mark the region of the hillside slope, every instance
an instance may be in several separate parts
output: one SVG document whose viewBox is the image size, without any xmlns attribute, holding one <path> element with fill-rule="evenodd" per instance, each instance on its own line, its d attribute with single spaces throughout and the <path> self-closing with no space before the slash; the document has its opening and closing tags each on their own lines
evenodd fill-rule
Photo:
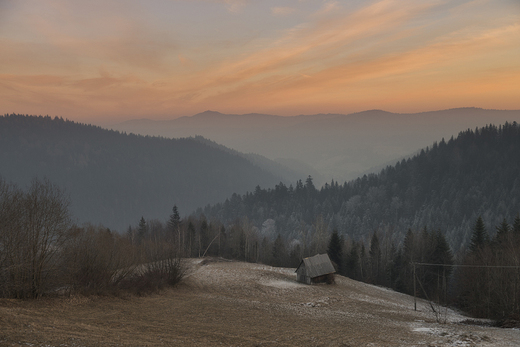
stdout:
<svg viewBox="0 0 520 347">
<path fill-rule="evenodd" d="M 447 324 L 439 324 L 427 303 L 419 299 L 416 312 L 412 297 L 338 276 L 335 285 L 303 285 L 295 281 L 294 269 L 269 267 L 264 265 L 234 262 L 210 262 L 193 260 L 191 275 L 179 286 L 170 291 L 148 297 L 123 299 L 106 297 L 92 298 L 77 297 L 31 301 L 0 300 L 0 345 L 44 345 L 77 346 L 119 345 L 132 346 L 221 346 L 424 346 L 516 346 L 520 344 L 520 335 L 514 330 L 462 324 L 467 318 L 449 310 L 442 310 L 441 320 Z"/>
<path fill-rule="evenodd" d="M 250 191 L 258 184 L 271 186 L 286 179 L 260 168 L 242 156 L 203 143 L 194 139 L 171 139 L 130 135 L 54 118 L 13 115 L 0 117 L 0 177 L 23 186 L 35 177 L 46 177 L 70 193 L 72 214 L 81 222 L 99 223 L 122 232 L 131 224 L 136 224 L 141 217 L 164 220 L 168 218 L 175 203 L 184 215 L 201 206 L 223 200 L 233 193 Z"/>
</svg>

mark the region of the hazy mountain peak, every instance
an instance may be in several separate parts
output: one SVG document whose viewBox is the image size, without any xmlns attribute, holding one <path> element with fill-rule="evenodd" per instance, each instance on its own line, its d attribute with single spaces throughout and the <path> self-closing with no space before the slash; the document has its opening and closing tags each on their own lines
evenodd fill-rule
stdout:
<svg viewBox="0 0 520 347">
<path fill-rule="evenodd" d="M 193 115 L 192 118 L 197 118 L 210 117 L 223 116 L 224 114 L 217 111 L 207 110 L 206 111 Z"/>
<path fill-rule="evenodd" d="M 388 116 L 396 114 L 396 113 L 391 112 L 383 110 L 377 109 L 371 109 L 373 110 L 368 110 L 354 113 L 347 115 L 350 116 Z"/>
</svg>

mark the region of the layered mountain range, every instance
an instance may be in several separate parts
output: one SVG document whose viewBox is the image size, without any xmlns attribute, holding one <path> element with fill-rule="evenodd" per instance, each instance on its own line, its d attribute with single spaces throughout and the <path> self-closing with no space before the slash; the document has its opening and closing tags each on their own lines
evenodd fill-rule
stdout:
<svg viewBox="0 0 520 347">
<path fill-rule="evenodd" d="M 447 140 L 461 131 L 491 124 L 502 124 L 507 121 L 520 121 L 520 111 L 487 110 L 475 108 L 454 109 L 410 114 L 393 113 L 379 110 L 373 110 L 345 115 L 341 114 L 323 114 L 288 117 L 260 114 L 250 114 L 236 115 L 207 111 L 193 116 L 161 121 L 144 119 L 128 121 L 110 125 L 112 129 L 144 135 L 162 136 L 172 138 L 200 135 L 217 143 L 244 153 L 256 153 L 278 162 L 300 173 L 304 177 L 311 175 L 318 186 L 333 179 L 337 181 L 351 180 L 370 172 L 376 172 L 388 164 L 394 164 L 397 159 L 411 156 L 421 149 L 443 138 Z"/>
<path fill-rule="evenodd" d="M 226 115 L 210 112 L 169 121 L 130 121 L 119 125 L 121 132 L 50 117 L 14 115 L 0 116 L 0 178 L 25 187 L 33 178 L 47 178 L 61 187 L 70 195 L 72 214 L 78 223 L 90 222 L 121 231 L 138 222 L 140 218 L 166 220 L 175 204 L 184 216 L 200 208 L 210 218 L 217 218 L 224 222 L 247 216 L 260 230 L 268 219 L 271 231 L 295 238 L 304 224 L 311 230 L 319 216 L 332 228 L 356 238 L 363 237 L 377 229 L 398 230 L 397 238 L 408 229 L 425 227 L 444 230 L 455 250 L 464 247 L 473 222 L 478 215 L 483 215 L 490 228 L 505 219 L 511 220 L 518 211 L 519 161 L 518 126 L 511 122 L 499 127 L 488 126 L 477 130 L 466 130 L 452 139 L 450 133 L 472 127 L 476 123 L 496 123 L 504 119 L 511 121 L 520 118 L 520 111 L 495 111 L 476 109 L 459 109 L 403 116 L 378 110 L 350 115 L 325 115 L 286 117 L 263 115 Z M 160 136 L 137 135 L 126 132 L 155 133 Z M 343 180 L 367 169 L 370 173 Z M 177 139 L 169 138 L 175 136 L 195 136 Z M 269 157 L 286 159 L 273 161 Z"/>
</svg>

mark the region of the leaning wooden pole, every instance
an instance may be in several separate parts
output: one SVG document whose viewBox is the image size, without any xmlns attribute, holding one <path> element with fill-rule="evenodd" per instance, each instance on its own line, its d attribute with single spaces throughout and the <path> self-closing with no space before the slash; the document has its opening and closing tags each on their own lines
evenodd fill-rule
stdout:
<svg viewBox="0 0 520 347">
<path fill-rule="evenodd" d="M 416 292 L 416 265 L 414 261 L 413 266 L 413 277 L 414 295 L 414 310 L 417 311 L 417 307 Z"/>
</svg>

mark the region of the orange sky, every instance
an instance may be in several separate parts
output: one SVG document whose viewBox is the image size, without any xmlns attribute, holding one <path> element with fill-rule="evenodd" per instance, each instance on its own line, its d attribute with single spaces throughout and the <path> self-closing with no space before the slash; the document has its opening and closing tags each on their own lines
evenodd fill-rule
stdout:
<svg viewBox="0 0 520 347">
<path fill-rule="evenodd" d="M 415 0 L 350 1 L 306 0 L 103 0 L 86 1 L 44 0 L 2 0 L 0 6 L 0 112 L 58 116 L 83 122 L 101 123 L 136 118 L 164 119 L 193 114 L 210 109 L 225 113 L 267 113 L 281 115 L 325 113 L 348 113 L 370 109 L 382 109 L 394 112 L 415 112 L 468 106 L 497 109 L 520 109 L 520 0 L 431 1 Z"/>
</svg>

